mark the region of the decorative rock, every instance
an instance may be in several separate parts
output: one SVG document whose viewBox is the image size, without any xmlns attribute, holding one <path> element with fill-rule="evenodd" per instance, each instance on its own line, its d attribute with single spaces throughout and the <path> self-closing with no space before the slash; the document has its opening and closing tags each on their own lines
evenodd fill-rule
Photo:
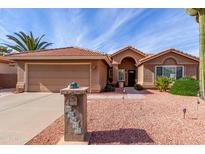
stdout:
<svg viewBox="0 0 205 154">
<path fill-rule="evenodd" d="M 70 117 L 74 117 L 75 115 L 75 111 L 70 111 L 72 112 L 69 112 Z"/>
<path fill-rule="evenodd" d="M 73 128 L 75 129 L 80 127 L 80 121 L 78 120 L 79 121 L 74 121 L 73 124 Z"/>
<path fill-rule="evenodd" d="M 75 89 L 75 88 L 79 88 L 79 87 L 78 83 L 73 81 L 73 83 L 72 81 L 69 85 L 70 88 Z"/>
<path fill-rule="evenodd" d="M 78 120 L 78 119 L 75 115 L 74 117 L 70 117 L 70 118 L 73 122 L 77 122 Z"/>
<path fill-rule="evenodd" d="M 72 107 L 70 106 L 65 106 L 65 113 L 71 112 L 72 111 Z"/>
<path fill-rule="evenodd" d="M 74 131 L 74 133 L 79 135 L 80 134 L 82 133 L 82 129 L 80 128 L 76 128 Z"/>
</svg>

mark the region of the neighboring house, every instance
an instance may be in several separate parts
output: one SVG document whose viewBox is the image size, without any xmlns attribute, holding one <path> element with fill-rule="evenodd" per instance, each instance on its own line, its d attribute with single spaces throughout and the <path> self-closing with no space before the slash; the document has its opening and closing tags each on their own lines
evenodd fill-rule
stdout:
<svg viewBox="0 0 205 154">
<path fill-rule="evenodd" d="M 88 86 L 90 92 L 98 92 L 102 91 L 109 79 L 115 84 L 121 81 L 125 83 L 125 86 L 134 86 L 135 82 L 142 85 L 146 88 L 153 88 L 156 77 L 162 75 L 176 78 L 177 79 L 184 76 L 190 76 L 198 80 L 199 59 L 196 57 L 174 49 L 168 49 L 157 54 L 146 54 L 131 46 L 128 46 L 110 55 L 92 50 L 84 49 L 77 47 L 71 47 L 55 49 L 51 49 L 40 51 L 20 53 L 9 55 L 9 59 L 15 60 L 17 62 L 18 74 L 18 79 L 16 87 L 18 92 L 27 91 L 48 91 L 59 92 L 60 89 L 65 87 L 72 81 L 77 81 L 82 86 Z"/>
<path fill-rule="evenodd" d="M 14 88 L 16 87 L 17 79 L 17 70 L 15 62 L 11 60 L 9 60 L 3 56 L 0 56 L 0 89 L 5 88 Z"/>
</svg>

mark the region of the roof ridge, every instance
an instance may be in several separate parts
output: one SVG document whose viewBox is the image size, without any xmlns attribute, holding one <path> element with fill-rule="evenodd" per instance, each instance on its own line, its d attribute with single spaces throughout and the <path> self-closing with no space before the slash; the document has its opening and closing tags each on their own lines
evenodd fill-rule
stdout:
<svg viewBox="0 0 205 154">
<path fill-rule="evenodd" d="M 59 50 L 71 48 L 74 48 L 87 51 L 101 54 L 106 54 L 103 52 L 97 51 L 85 48 L 83 48 L 76 46 L 69 46 L 67 47 L 54 48 L 39 50 L 32 50 L 23 52 L 13 53 L 7 54 L 6 56 L 14 55 L 18 55 L 23 54 L 34 52 L 45 52 L 55 50 Z"/>
<path fill-rule="evenodd" d="M 94 50 L 86 48 L 84 48 L 76 46 L 71 46 L 69 47 L 76 48 L 82 50 L 84 50 L 97 53 L 104 54 L 105 55 L 107 53 L 100 51 Z"/>
<path fill-rule="evenodd" d="M 185 54 L 185 55 L 193 57 L 198 59 L 199 57 L 193 55 L 183 51 L 173 48 L 170 48 L 166 50 L 173 50 L 183 53 L 181 54 Z"/>
<path fill-rule="evenodd" d="M 116 50 L 116 52 L 112 53 L 111 56 L 113 56 L 118 53 L 119 53 L 124 50 L 127 49 L 131 48 L 131 49 L 135 50 L 143 55 L 147 56 L 147 54 L 136 48 L 133 46 L 129 45 L 122 48 L 118 48 L 120 49 Z"/>
<path fill-rule="evenodd" d="M 8 56 L 18 54 L 22 54 L 36 52 L 45 52 L 49 50 L 59 50 L 69 48 L 71 47 L 62 47 L 60 48 L 52 48 L 48 49 L 36 50 L 22 51 L 24 52 L 12 53 L 5 56 Z"/>
</svg>

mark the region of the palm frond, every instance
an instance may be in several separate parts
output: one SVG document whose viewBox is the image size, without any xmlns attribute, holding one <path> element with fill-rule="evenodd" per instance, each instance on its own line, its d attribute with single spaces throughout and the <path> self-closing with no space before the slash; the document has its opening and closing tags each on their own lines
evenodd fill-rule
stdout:
<svg viewBox="0 0 205 154">
<path fill-rule="evenodd" d="M 54 43 L 46 43 L 45 45 L 41 47 L 41 49 L 45 49 L 49 46 L 50 46 Z"/>
<path fill-rule="evenodd" d="M 20 46 L 25 50 L 27 50 L 27 49 L 20 40 L 17 40 L 19 39 L 15 37 L 10 35 L 6 35 L 8 39 L 13 41 Z"/>
<path fill-rule="evenodd" d="M 17 33 L 14 33 L 17 37 L 11 35 L 7 35 L 7 38 L 15 43 L 15 45 L 6 44 L 4 44 L 8 47 L 12 49 L 20 52 L 29 51 L 45 49 L 49 46 L 53 44 L 54 43 L 49 43 L 45 41 L 42 41 L 43 37 L 45 36 L 44 34 L 39 37 L 35 37 L 31 31 L 28 35 L 21 31 Z"/>
<path fill-rule="evenodd" d="M 6 46 L 12 49 L 20 52 L 24 52 L 24 50 L 22 50 L 22 48 L 18 46 L 11 45 L 5 44 Z"/>
</svg>

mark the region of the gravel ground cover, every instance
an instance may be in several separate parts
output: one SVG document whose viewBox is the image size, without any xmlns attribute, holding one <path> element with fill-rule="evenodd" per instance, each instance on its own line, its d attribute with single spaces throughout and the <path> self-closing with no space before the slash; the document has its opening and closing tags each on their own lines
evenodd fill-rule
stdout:
<svg viewBox="0 0 205 154">
<path fill-rule="evenodd" d="M 141 99 L 127 99 L 123 100 L 111 99 L 94 99 L 88 100 L 88 132 L 91 133 L 90 144 L 205 144 L 205 103 L 201 102 L 198 107 L 198 112 L 197 109 L 197 97 L 181 96 L 174 95 L 164 92 L 159 92 L 155 90 L 146 90 L 139 93 L 146 95 Z M 38 134 L 35 142 L 30 142 L 28 143 L 43 144 L 56 144 L 57 140 L 52 138 L 52 135 L 59 139 L 63 134 L 63 116 L 45 130 L 42 134 L 38 142 Z M 183 116 L 183 109 L 187 109 L 185 120 Z M 61 132 L 57 136 L 55 131 Z"/>
<path fill-rule="evenodd" d="M 64 131 L 64 117 L 62 116 L 56 120 L 50 125 L 28 142 L 27 141 L 26 145 L 53 145 L 57 144 L 60 139 L 63 135 Z"/>
</svg>

